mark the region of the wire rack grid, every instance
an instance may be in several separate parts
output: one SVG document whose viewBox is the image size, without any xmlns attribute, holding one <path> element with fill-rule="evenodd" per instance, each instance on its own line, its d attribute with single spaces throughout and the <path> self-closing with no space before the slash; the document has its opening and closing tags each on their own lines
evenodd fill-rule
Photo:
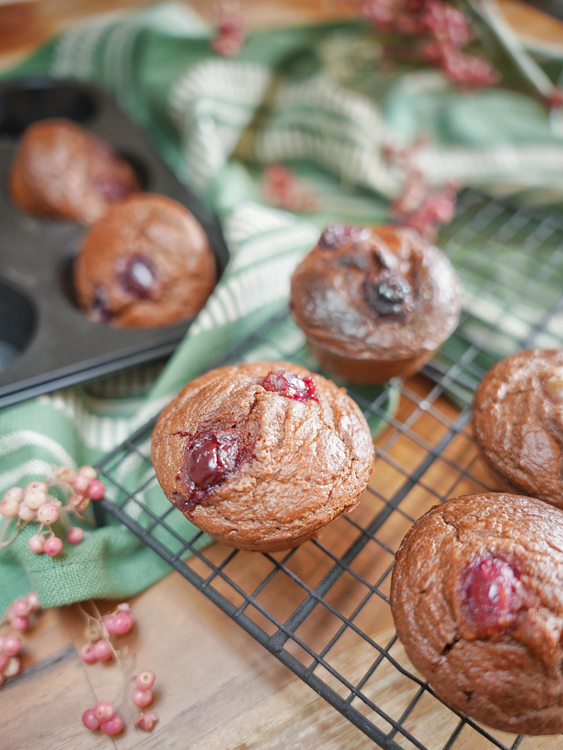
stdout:
<svg viewBox="0 0 563 750">
<path fill-rule="evenodd" d="M 455 220 L 442 235 L 440 244 L 457 268 L 464 285 L 464 307 L 458 330 L 421 374 L 403 383 L 380 388 L 354 387 L 348 389 L 375 430 L 376 463 L 373 475 L 358 507 L 329 524 L 316 538 L 286 553 L 262 554 L 239 551 L 212 542 L 183 518 L 160 493 L 150 460 L 150 438 L 154 422 L 147 424 L 101 461 L 98 467 L 109 491 L 102 508 L 127 526 L 183 576 L 378 745 L 389 750 L 485 750 L 489 749 L 552 750 L 559 739 L 519 737 L 490 729 L 445 707 L 411 665 L 394 631 L 388 596 L 394 554 L 412 522 L 436 503 L 453 496 L 497 488 L 495 480 L 480 457 L 471 436 L 470 405 L 474 388 L 494 361 L 521 348 L 563 346 L 563 220 L 551 215 L 539 215 L 469 191 L 462 194 Z M 284 310 L 216 364 L 254 359 L 286 359 L 317 369 L 299 332 Z"/>
</svg>

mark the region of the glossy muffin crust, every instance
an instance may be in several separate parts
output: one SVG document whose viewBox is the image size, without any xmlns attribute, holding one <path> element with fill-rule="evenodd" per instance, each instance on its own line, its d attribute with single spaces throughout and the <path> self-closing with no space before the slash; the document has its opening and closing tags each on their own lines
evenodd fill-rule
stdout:
<svg viewBox="0 0 563 750">
<path fill-rule="evenodd" d="M 359 407 L 344 391 L 323 377 L 291 363 L 262 362 L 224 367 L 211 371 L 189 383 L 161 414 L 154 431 L 152 441 L 152 458 L 158 480 L 168 499 L 197 526 L 215 538 L 233 547 L 262 551 L 282 550 L 300 544 L 343 512 L 354 508 L 365 488 L 373 467 L 374 451 L 369 428 Z"/>
<path fill-rule="evenodd" d="M 166 325 L 195 315 L 203 306 L 216 282 L 216 262 L 207 237 L 201 225 L 185 207 L 165 196 L 143 193 L 127 199 L 112 207 L 87 233 L 75 263 L 74 280 L 79 305 L 92 320 L 122 327 L 154 327 Z"/>
<path fill-rule="evenodd" d="M 424 242 L 414 230 L 389 226 L 351 227 L 330 224 L 322 234 L 318 243 L 297 268 L 291 280 L 291 311 L 297 323 L 303 330 L 312 349 L 326 368 L 354 382 L 379 384 L 395 376 L 407 377 L 417 371 L 456 328 L 460 309 L 460 285 L 454 270 L 442 251 Z"/>
<path fill-rule="evenodd" d="M 105 213 L 108 207 L 141 189 L 137 176 L 131 165 L 114 150 L 110 143 L 96 136 L 77 123 L 62 118 L 45 120 L 30 125 L 22 136 L 17 154 L 11 169 L 9 179 L 9 190 L 13 201 L 21 210 L 34 215 L 72 220 L 88 225 L 93 223 Z"/>
<path fill-rule="evenodd" d="M 534 498 L 498 493 L 462 496 L 440 504 L 421 517 L 410 530 L 397 553 L 391 588 L 391 606 L 398 634 L 412 663 L 429 681 L 436 694 L 449 706 L 497 729 L 526 734 L 554 734 L 563 732 L 563 512 Z"/>
<path fill-rule="evenodd" d="M 523 351 L 499 361 L 486 375 L 476 391 L 473 406 L 473 429 L 475 439 L 487 461 L 508 485 L 563 508 L 563 349 L 551 350 L 536 349 Z"/>
</svg>

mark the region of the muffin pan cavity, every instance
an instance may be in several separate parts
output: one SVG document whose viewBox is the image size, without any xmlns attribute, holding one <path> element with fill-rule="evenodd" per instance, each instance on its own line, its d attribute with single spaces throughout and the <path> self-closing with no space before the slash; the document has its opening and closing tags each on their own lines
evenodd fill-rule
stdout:
<svg viewBox="0 0 563 750">
<path fill-rule="evenodd" d="M 37 78 L 0 83 L 0 406 L 171 354 L 190 326 L 192 318 L 161 328 L 121 329 L 92 322 L 77 308 L 72 281 L 72 264 L 87 228 L 77 223 L 29 216 L 12 204 L 7 189 L 7 177 L 18 147 L 18 137 L 30 123 L 46 118 L 63 117 L 76 120 L 109 143 L 128 159 L 138 174 L 144 190 L 168 196 L 185 206 L 200 222 L 207 235 L 215 257 L 219 278 L 227 264 L 228 253 L 218 221 L 174 175 L 163 162 L 144 134 L 124 115 L 105 92 L 79 82 Z"/>
<path fill-rule="evenodd" d="M 33 336 L 36 326 L 36 314 L 34 305 L 28 297 L 13 285 L 6 283 L 0 279 L 0 372 L 6 368 L 19 357 L 29 344 Z"/>
<path fill-rule="evenodd" d="M 93 93 L 85 89 L 83 85 L 75 82 L 62 82 L 55 79 L 30 79 L 3 85 L 0 101 L 0 135 L 18 138 L 30 124 L 39 120 L 56 117 L 66 118 L 77 122 L 87 127 L 98 112 L 98 97 Z"/>
</svg>

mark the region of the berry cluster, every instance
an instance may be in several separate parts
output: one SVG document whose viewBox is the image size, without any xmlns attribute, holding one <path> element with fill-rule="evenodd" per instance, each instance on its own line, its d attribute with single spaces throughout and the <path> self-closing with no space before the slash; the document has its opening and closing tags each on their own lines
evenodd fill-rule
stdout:
<svg viewBox="0 0 563 750">
<path fill-rule="evenodd" d="M 96 615 L 89 614 L 81 607 L 82 612 L 87 621 L 86 634 L 88 641 L 80 650 L 79 655 L 86 664 L 115 660 L 123 675 L 122 653 L 113 645 L 112 636 L 120 636 L 129 633 L 135 624 L 135 619 L 127 603 L 120 603 L 113 612 L 102 616 L 92 602 Z M 131 701 L 141 711 L 134 720 L 135 726 L 144 731 L 151 731 L 158 720 L 157 714 L 152 711 L 146 712 L 142 711 L 155 700 L 152 690 L 155 680 L 155 674 L 152 670 L 144 669 L 135 676 L 135 687 L 131 694 Z M 92 730 L 99 730 L 108 735 L 115 735 L 122 731 L 125 725 L 123 719 L 116 711 L 113 703 L 103 699 L 83 713 L 82 720 L 85 727 Z"/>
<path fill-rule="evenodd" d="M 224 57 L 235 57 L 244 43 L 246 37 L 245 24 L 238 3 L 230 2 L 217 3 L 215 10 L 215 34 L 211 41 L 211 48 L 218 54 Z"/>
<path fill-rule="evenodd" d="M 32 592 L 27 596 L 16 599 L 9 607 L 5 615 L 5 619 L 14 630 L 21 632 L 26 631 L 29 625 L 30 616 L 33 612 L 37 612 L 40 608 L 39 600 L 36 593 Z"/>
<path fill-rule="evenodd" d="M 270 205 L 287 210 L 301 212 L 313 212 L 320 209 L 320 201 L 309 183 L 301 179 L 292 171 L 283 165 L 274 163 L 265 166 L 263 174 L 261 189 L 263 197 Z"/>
<path fill-rule="evenodd" d="M 22 645 L 19 635 L 11 634 L 0 635 L 0 687 L 4 684 L 7 678 L 14 677 L 21 673 L 22 665 L 19 655 Z M 11 604 L 4 616 L 0 625 L 8 624 L 11 629 L 20 632 L 27 630 L 30 623 L 31 616 L 40 609 L 37 593 L 33 592 L 24 597 L 20 597 Z"/>
<path fill-rule="evenodd" d="M 17 656 L 21 648 L 21 639 L 15 635 L 8 635 L 6 636 L 0 636 L 0 686 L 3 685 L 7 678 L 15 676 L 19 674 L 22 666 L 21 661 Z"/>
<path fill-rule="evenodd" d="M 24 488 L 12 487 L 6 491 L 0 504 L 0 515 L 6 519 L 0 538 L 0 549 L 10 543 L 28 523 L 35 522 L 39 524 L 38 532 L 31 536 L 28 543 L 31 551 L 37 554 L 45 553 L 50 556 L 57 556 L 63 550 L 63 540 L 55 534 L 52 526 L 58 521 L 66 521 L 67 529 L 66 538 L 69 543 L 74 544 L 80 543 L 84 537 L 83 528 L 76 526 L 70 526 L 67 519 L 70 514 L 81 519 L 91 501 L 99 500 L 104 496 L 105 487 L 97 478 L 97 472 L 93 467 L 85 465 L 79 468 L 77 472 L 68 467 L 56 467 L 47 481 L 33 481 Z M 10 539 L 4 540 L 8 527 L 13 520 L 15 524 L 15 532 Z M 64 502 L 49 493 L 53 489 L 66 497 Z"/>
<path fill-rule="evenodd" d="M 373 25 L 377 31 L 386 34 L 397 35 L 404 40 L 400 43 L 390 42 L 386 47 L 386 52 L 391 56 L 409 59 L 440 67 L 449 79 L 458 84 L 474 87 L 491 86 L 499 80 L 498 74 L 488 62 L 462 50 L 475 38 L 470 23 L 463 13 L 451 4 L 442 0 L 354 0 L 360 6 L 362 13 Z"/>
<path fill-rule="evenodd" d="M 401 195 L 392 203 L 391 210 L 394 220 L 402 225 L 413 228 L 428 241 L 434 241 L 441 225 L 450 222 L 455 214 L 456 199 L 458 186 L 454 181 L 450 181 L 442 188 L 434 190 L 430 189 L 422 173 L 416 170 L 410 170 L 407 174 Z"/>
</svg>

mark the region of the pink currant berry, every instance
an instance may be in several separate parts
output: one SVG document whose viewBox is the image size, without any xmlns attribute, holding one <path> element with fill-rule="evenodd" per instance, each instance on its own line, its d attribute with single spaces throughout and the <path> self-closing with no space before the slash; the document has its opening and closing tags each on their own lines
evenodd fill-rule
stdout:
<svg viewBox="0 0 563 750">
<path fill-rule="evenodd" d="M 85 465 L 79 468 L 78 473 L 81 476 L 83 476 L 91 482 L 92 480 L 96 479 L 98 474 L 97 470 L 92 467 L 88 465 Z"/>
<path fill-rule="evenodd" d="M 34 510 L 37 510 L 47 502 L 48 498 L 48 493 L 40 489 L 27 489 L 25 493 L 24 499 L 25 505 Z"/>
<path fill-rule="evenodd" d="M 115 615 L 111 614 L 109 615 L 105 615 L 103 618 L 103 622 L 109 634 L 112 635 L 116 634 L 115 630 L 114 629 L 114 616 Z"/>
<path fill-rule="evenodd" d="M 110 736 L 115 735 L 122 731 L 124 724 L 123 720 L 118 714 L 114 714 L 111 719 L 102 723 L 101 728 L 102 732 Z"/>
<path fill-rule="evenodd" d="M 136 688 L 132 693 L 131 698 L 133 703 L 140 708 L 144 708 L 152 703 L 153 699 L 153 692 L 149 689 L 142 689 Z"/>
<path fill-rule="evenodd" d="M 99 639 L 94 645 L 95 654 L 98 661 L 106 661 L 110 659 L 112 655 L 112 651 L 109 642 L 105 639 Z"/>
<path fill-rule="evenodd" d="M 3 673 L 9 662 L 10 658 L 5 652 L 0 651 L 0 673 Z"/>
<path fill-rule="evenodd" d="M 35 521 L 37 515 L 36 511 L 30 508 L 23 502 L 19 507 L 18 514 L 19 518 L 27 522 Z"/>
<path fill-rule="evenodd" d="M 116 634 L 121 635 L 128 633 L 134 625 L 134 618 L 132 614 L 128 612 L 118 612 L 112 619 L 112 632 Z"/>
<path fill-rule="evenodd" d="M 38 490 L 45 493 L 48 493 L 48 486 L 46 482 L 40 481 L 32 481 L 25 487 L 25 492 Z"/>
<path fill-rule="evenodd" d="M 57 470 L 55 471 L 55 475 L 59 481 L 64 483 L 62 484 L 72 484 L 73 479 L 76 475 L 76 472 L 68 466 L 59 466 Z"/>
<path fill-rule="evenodd" d="M 58 520 L 59 516 L 59 509 L 58 505 L 52 502 L 47 502 L 38 509 L 37 514 L 37 519 L 42 523 L 50 525 L 54 523 Z"/>
<path fill-rule="evenodd" d="M 140 729 L 147 731 L 151 731 L 158 720 L 158 717 L 155 712 L 148 712 L 140 714 L 136 721 L 136 726 Z"/>
<path fill-rule="evenodd" d="M 84 476 L 80 475 L 76 475 L 72 482 L 72 486 L 75 491 L 79 494 L 84 494 L 86 491 L 91 480 Z"/>
<path fill-rule="evenodd" d="M 88 507 L 90 503 L 90 499 L 81 495 L 73 495 L 69 500 L 69 504 L 73 509 L 79 513 L 83 513 Z"/>
<path fill-rule="evenodd" d="M 77 544 L 83 541 L 84 537 L 84 532 L 82 528 L 78 527 L 71 527 L 67 533 L 67 541 L 72 544 Z"/>
<path fill-rule="evenodd" d="M 1 649 L 5 653 L 10 656 L 14 656 L 18 654 L 21 648 L 21 640 L 18 636 L 14 635 L 9 635 L 4 637 Z"/>
<path fill-rule="evenodd" d="M 105 493 L 105 487 L 103 483 L 96 479 L 90 482 L 87 488 L 87 495 L 93 500 L 98 500 L 103 498 Z"/>
<path fill-rule="evenodd" d="M 3 517 L 8 518 L 13 518 L 19 514 L 20 505 L 15 498 L 7 498 L 5 497 L 0 504 L 0 513 Z"/>
<path fill-rule="evenodd" d="M 45 538 L 41 535 L 36 534 L 30 537 L 28 544 L 30 550 L 36 554 L 40 554 L 44 552 Z"/>
<path fill-rule="evenodd" d="M 153 687 L 155 680 L 155 673 L 151 670 L 146 669 L 138 673 L 136 677 L 136 687 L 141 690 L 149 690 Z"/>
<path fill-rule="evenodd" d="M 15 657 L 10 657 L 8 664 L 3 671 L 4 677 L 13 677 L 19 674 L 21 670 L 21 662 L 19 658 Z"/>
<path fill-rule="evenodd" d="M 113 703 L 109 701 L 105 700 L 100 700 L 95 706 L 93 710 L 95 717 L 101 722 L 105 722 L 109 720 L 114 716 L 115 712 Z"/>
<path fill-rule="evenodd" d="M 36 592 L 30 592 L 27 597 L 29 603 L 32 611 L 38 611 L 40 608 L 40 604 L 38 596 Z"/>
<path fill-rule="evenodd" d="M 80 657 L 85 663 L 89 664 L 96 663 L 97 659 L 94 646 L 89 643 L 81 646 L 79 653 Z"/>
<path fill-rule="evenodd" d="M 30 614 L 31 608 L 28 601 L 26 597 L 20 597 L 12 603 L 11 608 L 15 615 L 20 616 L 26 616 Z"/>
<path fill-rule="evenodd" d="M 63 543 L 61 539 L 55 536 L 52 536 L 45 541 L 44 552 L 48 555 L 53 557 L 59 555 L 63 548 Z"/>
<path fill-rule="evenodd" d="M 90 708 L 85 711 L 82 716 L 82 721 L 85 727 L 91 730 L 98 729 L 100 725 L 100 721 L 95 714 L 94 709 Z"/>
<path fill-rule="evenodd" d="M 3 500 L 15 500 L 18 504 L 22 502 L 24 498 L 24 494 L 25 494 L 23 489 L 19 487 L 12 487 L 5 492 L 3 496 Z"/>
<path fill-rule="evenodd" d="M 13 629 L 17 631 L 22 632 L 26 630 L 29 624 L 28 618 L 24 616 L 15 616 L 11 619 L 10 624 Z"/>
</svg>

